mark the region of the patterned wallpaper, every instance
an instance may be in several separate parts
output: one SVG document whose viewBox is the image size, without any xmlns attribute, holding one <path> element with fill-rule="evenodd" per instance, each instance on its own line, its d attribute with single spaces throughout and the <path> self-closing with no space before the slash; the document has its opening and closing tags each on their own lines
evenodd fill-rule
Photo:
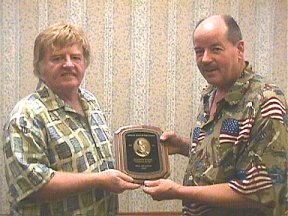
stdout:
<svg viewBox="0 0 288 216">
<path fill-rule="evenodd" d="M 121 126 L 129 124 L 151 124 L 160 127 L 164 130 L 173 130 L 185 136 L 189 135 L 197 109 L 199 94 L 205 83 L 196 67 L 191 38 L 193 27 L 200 18 L 212 14 L 230 14 L 239 22 L 246 44 L 246 57 L 258 72 L 282 87 L 284 91 L 288 96 L 288 79 L 287 72 L 288 60 L 287 49 L 288 19 L 287 15 L 288 7 L 288 0 L 155 0 L 1 0 L 0 5 L 0 80 L 1 84 L 0 123 L 2 128 L 7 115 L 18 100 L 34 90 L 36 83 L 32 70 L 33 46 L 36 35 L 48 25 L 57 21 L 64 20 L 82 25 L 90 40 L 92 47 L 92 62 L 88 69 L 83 86 L 93 92 L 97 97 L 105 113 L 112 132 Z M 158 202 L 154 201 L 140 190 L 123 192 L 120 196 L 120 210 L 127 212 L 152 211 L 181 211 L 181 201 L 168 201 Z M 185 157 L 173 155 L 170 159 L 171 165 L 171 178 L 181 184 L 187 161 Z M 4 176 L 3 161 L 0 162 L 0 213 L 8 213 L 8 203 L 6 195 L 6 184 Z M 0 151 L 1 161 L 4 154 Z"/>
</svg>

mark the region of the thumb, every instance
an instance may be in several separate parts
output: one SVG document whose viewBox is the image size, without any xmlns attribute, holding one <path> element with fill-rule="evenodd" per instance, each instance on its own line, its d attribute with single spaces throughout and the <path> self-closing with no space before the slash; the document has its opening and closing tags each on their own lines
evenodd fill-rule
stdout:
<svg viewBox="0 0 288 216">
<path fill-rule="evenodd" d="M 168 140 L 170 135 L 170 132 L 165 132 L 161 134 L 160 139 L 160 140 L 164 142 Z"/>
</svg>

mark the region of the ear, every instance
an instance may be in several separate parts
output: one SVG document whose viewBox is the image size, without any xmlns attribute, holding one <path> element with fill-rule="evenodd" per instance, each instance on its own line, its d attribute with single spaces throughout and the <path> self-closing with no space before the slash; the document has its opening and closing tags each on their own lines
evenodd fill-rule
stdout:
<svg viewBox="0 0 288 216">
<path fill-rule="evenodd" d="M 43 64 L 43 60 L 42 60 L 39 62 L 38 63 L 35 67 L 35 72 L 37 73 L 37 77 L 43 80 L 44 82 L 44 77 L 43 73 L 44 75 Z"/>
<path fill-rule="evenodd" d="M 244 60 L 244 42 L 245 41 L 242 40 L 238 41 L 236 45 L 238 50 L 238 60 Z"/>
</svg>

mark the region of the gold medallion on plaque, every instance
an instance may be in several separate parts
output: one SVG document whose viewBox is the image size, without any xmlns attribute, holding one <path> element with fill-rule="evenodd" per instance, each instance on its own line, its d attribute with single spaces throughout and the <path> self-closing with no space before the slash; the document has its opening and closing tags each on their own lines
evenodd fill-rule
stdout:
<svg viewBox="0 0 288 216">
<path fill-rule="evenodd" d="M 148 140 L 144 138 L 140 138 L 136 139 L 136 140 L 133 145 L 134 150 L 137 155 L 141 157 L 145 157 L 148 156 L 151 150 L 151 148 L 150 144 Z"/>
</svg>

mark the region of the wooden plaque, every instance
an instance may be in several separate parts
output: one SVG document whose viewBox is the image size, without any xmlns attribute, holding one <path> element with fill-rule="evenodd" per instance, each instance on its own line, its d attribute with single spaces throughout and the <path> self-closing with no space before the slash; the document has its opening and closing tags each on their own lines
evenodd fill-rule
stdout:
<svg viewBox="0 0 288 216">
<path fill-rule="evenodd" d="M 119 128 L 115 133 L 114 137 L 116 160 L 116 168 L 126 174 L 132 177 L 136 183 L 143 183 L 144 180 L 153 180 L 161 178 L 167 178 L 170 174 L 170 168 L 168 154 L 168 148 L 160 143 L 160 137 L 162 133 L 161 129 L 157 127 L 145 125 L 133 125 Z"/>
</svg>

